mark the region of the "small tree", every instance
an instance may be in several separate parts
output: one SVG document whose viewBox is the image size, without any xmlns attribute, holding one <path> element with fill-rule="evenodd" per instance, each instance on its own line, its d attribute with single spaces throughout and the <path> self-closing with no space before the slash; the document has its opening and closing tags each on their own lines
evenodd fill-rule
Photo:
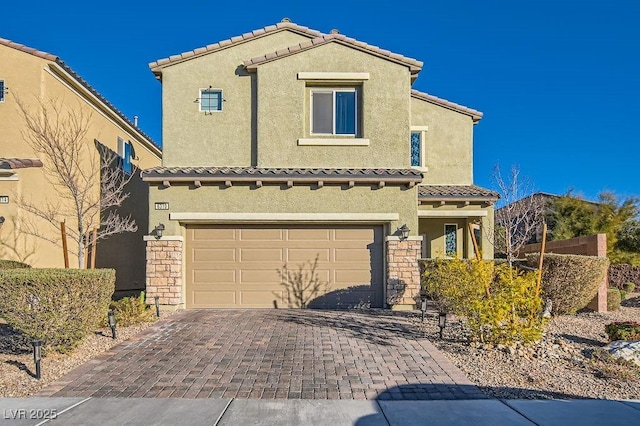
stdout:
<svg viewBox="0 0 640 426">
<path fill-rule="evenodd" d="M 509 266 L 512 266 L 513 261 L 518 255 L 521 248 L 531 240 L 538 230 L 542 222 L 544 211 L 544 203 L 541 197 L 534 194 L 532 185 L 528 179 L 520 176 L 520 169 L 516 166 L 511 166 L 509 179 L 504 178 L 499 167 L 496 164 L 493 174 L 493 178 L 500 194 L 500 199 L 496 206 L 495 219 L 495 226 L 493 232 L 493 239 L 496 249 L 505 253 Z"/>
<path fill-rule="evenodd" d="M 118 155 L 87 135 L 92 124 L 92 117 L 79 105 L 75 108 L 65 107 L 60 100 L 50 99 L 37 102 L 38 107 L 31 109 L 16 96 L 17 105 L 25 124 L 22 136 L 43 162 L 46 179 L 55 187 L 56 195 L 55 199 L 33 200 L 20 195 L 17 199 L 17 205 L 34 217 L 47 222 L 57 231 L 62 221 L 68 221 L 67 234 L 77 248 L 69 250 L 77 256 L 79 269 L 85 266 L 85 232 L 99 226 L 97 240 L 119 233 L 137 231 L 137 226 L 131 216 L 121 217 L 116 210 L 130 195 L 124 190 L 135 171 L 128 175 L 118 168 Z M 34 221 L 25 221 L 20 228 L 22 232 L 62 246 L 61 239 L 42 232 Z"/>
</svg>

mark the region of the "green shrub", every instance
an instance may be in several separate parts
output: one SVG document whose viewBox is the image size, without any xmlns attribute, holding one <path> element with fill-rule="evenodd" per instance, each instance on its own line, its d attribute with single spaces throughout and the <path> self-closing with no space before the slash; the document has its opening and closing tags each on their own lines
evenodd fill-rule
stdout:
<svg viewBox="0 0 640 426">
<path fill-rule="evenodd" d="M 627 293 L 633 293 L 635 289 L 635 283 L 632 282 L 628 282 L 623 285 L 623 290 Z"/>
<path fill-rule="evenodd" d="M 623 301 L 626 300 L 627 294 L 627 292 L 625 290 L 621 289 L 619 290 L 620 294 L 620 298 L 622 302 Z"/>
<path fill-rule="evenodd" d="M 605 330 L 609 338 L 609 341 L 623 340 L 627 341 L 640 340 L 640 323 L 631 321 L 626 321 L 622 322 L 616 322 L 605 325 Z"/>
<path fill-rule="evenodd" d="M 31 268 L 31 266 L 27 264 L 18 261 L 6 260 L 0 260 L 0 270 L 11 269 L 16 269 Z"/>
<path fill-rule="evenodd" d="M 596 295 L 601 284 L 606 279 L 609 263 L 608 259 L 594 256 L 571 255 L 546 253 L 543 260 L 542 283 L 542 297 L 552 301 L 552 307 L 554 315 L 573 314 L 585 307 Z M 528 265 L 537 267 L 539 262 L 539 253 L 527 254 Z"/>
<path fill-rule="evenodd" d="M 440 310 L 465 317 L 473 339 L 481 341 L 498 343 L 527 342 L 538 340 L 542 334 L 544 322 L 540 315 L 542 300 L 536 293 L 536 273 L 515 271 L 506 264 L 496 265 L 492 262 L 477 260 L 466 261 L 462 260 L 432 259 L 425 263 L 423 278 L 423 285 L 428 296 L 435 300 Z"/>
<path fill-rule="evenodd" d="M 620 290 L 613 288 L 609 288 L 607 294 L 607 311 L 615 311 L 620 310 L 621 303 L 622 299 Z"/>
<path fill-rule="evenodd" d="M 147 306 L 145 299 L 145 293 L 143 291 L 138 297 L 126 297 L 116 301 L 111 302 L 110 309 L 114 311 L 115 316 L 118 326 L 127 326 L 147 322 L 151 322 L 156 319 L 155 312 Z M 103 324 L 107 325 L 107 318 L 105 315 Z"/>
<path fill-rule="evenodd" d="M 24 334 L 27 338 L 41 340 L 46 348 L 64 352 L 71 350 L 87 335 L 99 327 L 108 308 L 115 286 L 115 271 L 110 269 L 77 270 L 73 269 L 15 269 L 0 271 L 0 292 L 3 296 L 0 300 L 0 315 L 10 326 Z"/>
</svg>

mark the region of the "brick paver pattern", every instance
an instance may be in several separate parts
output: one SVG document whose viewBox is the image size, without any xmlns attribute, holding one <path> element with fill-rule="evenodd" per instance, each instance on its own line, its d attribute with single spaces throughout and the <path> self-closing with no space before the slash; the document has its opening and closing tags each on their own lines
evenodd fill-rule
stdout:
<svg viewBox="0 0 640 426">
<path fill-rule="evenodd" d="M 407 315 L 380 310 L 358 311 L 275 310 L 195 310 L 183 311 L 161 320 L 135 338 L 118 345 L 76 369 L 40 392 L 39 396 L 92 397 L 248 398 L 255 399 L 468 399 L 487 398 L 420 331 L 407 320 Z"/>
</svg>

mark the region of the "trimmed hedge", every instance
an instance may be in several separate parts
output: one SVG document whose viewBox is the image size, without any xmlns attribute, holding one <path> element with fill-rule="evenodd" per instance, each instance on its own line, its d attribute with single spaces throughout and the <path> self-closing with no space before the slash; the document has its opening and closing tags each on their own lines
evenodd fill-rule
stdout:
<svg viewBox="0 0 640 426">
<path fill-rule="evenodd" d="M 92 269 L 88 270 L 66 269 L 14 269 L 0 271 L 0 292 L 3 296 L 0 300 L 0 316 L 13 328 L 20 331 L 28 338 L 42 340 L 45 348 L 63 352 L 67 352 L 79 344 L 83 338 L 100 326 L 109 306 L 115 287 L 115 269 Z"/>
<path fill-rule="evenodd" d="M 553 315 L 572 314 L 585 307 L 596 295 L 600 286 L 605 279 L 609 265 L 609 259 L 594 256 L 572 255 L 564 254 L 546 253 L 544 257 L 542 279 L 542 297 L 552 301 Z M 539 260 L 539 253 L 526 254 L 529 265 L 537 267 Z"/>
<path fill-rule="evenodd" d="M 136 324 L 155 321 L 157 318 L 155 314 L 155 310 L 148 306 L 145 300 L 145 292 L 141 292 L 138 297 L 125 297 L 119 300 L 111 302 L 109 308 L 114 312 L 118 327 L 119 326 L 128 326 Z M 105 316 L 103 324 L 107 326 L 107 317 Z"/>
<path fill-rule="evenodd" d="M 31 268 L 31 266 L 27 264 L 18 261 L 8 260 L 1 260 L 0 258 L 0 270 L 12 269 L 16 269 Z"/>
<path fill-rule="evenodd" d="M 624 300 L 620 290 L 613 288 L 608 288 L 607 295 L 607 311 L 616 311 L 620 310 L 622 300 Z"/>
</svg>

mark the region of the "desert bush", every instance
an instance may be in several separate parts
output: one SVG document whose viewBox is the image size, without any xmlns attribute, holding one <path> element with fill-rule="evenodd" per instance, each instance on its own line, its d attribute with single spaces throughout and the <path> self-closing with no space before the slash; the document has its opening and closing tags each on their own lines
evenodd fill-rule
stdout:
<svg viewBox="0 0 640 426">
<path fill-rule="evenodd" d="M 540 315 L 542 300 L 537 294 L 535 273 L 515 271 L 506 264 L 496 265 L 491 261 L 474 260 L 468 261 L 456 259 L 431 259 L 426 263 L 423 278 L 423 286 L 428 296 L 434 299 L 439 309 L 444 312 L 450 312 L 465 318 L 473 340 L 496 343 L 529 342 L 537 340 L 542 336 L 544 321 Z"/>
<path fill-rule="evenodd" d="M 609 341 L 625 340 L 626 341 L 640 340 L 640 323 L 636 322 L 628 321 L 623 322 L 616 322 L 605 325 L 605 331 L 609 337 Z"/>
<path fill-rule="evenodd" d="M 621 303 L 622 299 L 620 290 L 613 288 L 609 288 L 607 292 L 607 311 L 615 311 L 620 310 Z"/>
<path fill-rule="evenodd" d="M 627 293 L 633 293 L 635 289 L 635 283 L 631 282 L 628 282 L 624 284 L 622 289 Z"/>
<path fill-rule="evenodd" d="M 137 297 L 126 297 L 116 301 L 111 302 L 109 307 L 114 313 L 118 326 L 128 326 L 141 323 L 155 321 L 157 317 L 154 310 L 147 306 L 145 299 L 145 293 L 143 292 Z M 104 316 L 103 324 L 107 325 L 107 315 Z"/>
<path fill-rule="evenodd" d="M 110 269 L 77 270 L 73 269 L 14 269 L 0 271 L 0 292 L 3 296 L 0 300 L 0 316 L 13 328 L 19 331 L 29 338 L 43 341 L 45 348 L 63 352 L 67 352 L 79 344 L 84 337 L 99 327 L 111 300 L 115 285 L 115 271 Z"/>
<path fill-rule="evenodd" d="M 636 382 L 640 380 L 640 367 L 636 365 L 633 361 L 627 360 L 619 357 L 615 357 L 605 350 L 601 348 L 596 348 L 590 355 L 588 365 L 596 377 L 606 379 L 616 379 L 631 382 Z"/>
<path fill-rule="evenodd" d="M 551 301 L 554 315 L 573 314 L 585 307 L 596 295 L 601 284 L 605 280 L 609 264 L 608 259 L 594 256 L 572 255 L 546 253 L 543 260 L 542 283 L 542 297 Z M 527 261 L 532 266 L 537 266 L 539 262 L 539 253 L 527 254 Z"/>
<path fill-rule="evenodd" d="M 608 276 L 609 286 L 621 289 L 627 283 L 631 282 L 640 285 L 640 266 L 633 266 L 629 264 L 613 264 L 609 267 Z"/>
<path fill-rule="evenodd" d="M 31 266 L 27 264 L 18 261 L 6 260 L 0 260 L 0 270 L 9 269 L 16 269 L 31 268 Z"/>
</svg>

